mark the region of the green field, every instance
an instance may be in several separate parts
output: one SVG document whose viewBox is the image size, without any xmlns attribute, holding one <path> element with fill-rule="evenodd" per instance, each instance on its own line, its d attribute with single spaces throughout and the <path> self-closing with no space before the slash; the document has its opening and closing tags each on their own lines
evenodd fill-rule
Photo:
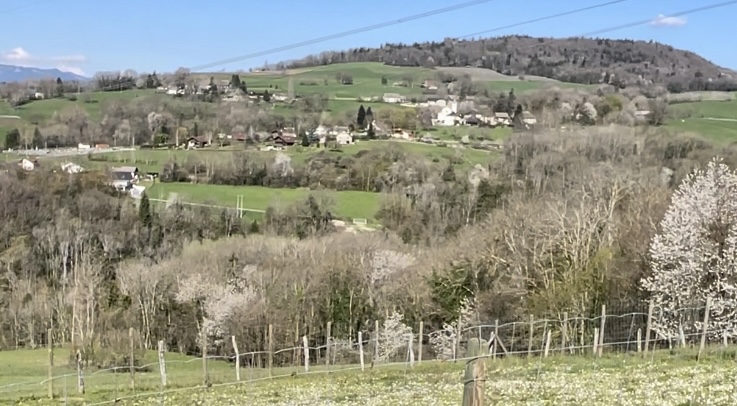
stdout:
<svg viewBox="0 0 737 406">
<path fill-rule="evenodd" d="M 320 405 L 364 405 L 389 406 L 460 405 L 462 397 L 464 361 L 441 363 L 427 360 L 412 367 L 405 363 L 390 365 L 379 364 L 362 372 L 358 365 L 311 366 L 308 375 L 301 366 L 274 368 L 270 377 L 266 368 L 241 368 L 241 382 L 236 382 L 234 365 L 221 360 L 209 360 L 207 366 L 211 387 L 200 386 L 204 376 L 201 360 L 174 353 L 166 353 L 167 388 L 161 387 L 156 354 L 148 351 L 144 360 L 150 371 L 134 374 L 135 388 L 131 389 L 128 370 L 116 373 L 91 369 L 85 371 L 85 395 L 77 394 L 75 371 L 68 366 L 68 351 L 56 348 L 53 386 L 54 400 L 47 400 L 47 351 L 42 349 L 0 352 L 0 404 L 31 405 L 76 405 L 106 402 L 123 405 Z M 700 361 L 696 361 L 693 353 L 686 351 L 658 351 L 644 358 L 631 354 L 606 354 L 601 359 L 588 356 L 559 356 L 486 360 L 487 378 L 485 384 L 486 404 L 515 406 L 528 405 L 734 405 L 737 399 L 733 386 L 737 370 L 732 349 L 715 349 Z"/>
<path fill-rule="evenodd" d="M 129 101 L 138 97 L 156 95 L 152 90 L 132 90 L 121 92 L 101 92 L 83 93 L 78 95 L 74 94 L 68 94 L 66 98 L 39 100 L 20 106 L 15 113 L 28 123 L 39 123 L 51 118 L 55 112 L 58 112 L 70 107 L 77 106 L 84 110 L 95 120 L 101 119 L 101 110 L 106 102 L 117 100 L 124 101 Z M 70 100 L 71 97 L 77 97 L 75 101 Z M 158 96 L 165 97 L 163 94 Z"/>
<path fill-rule="evenodd" d="M 360 62 L 311 67 L 277 72 L 260 72 L 240 75 L 250 89 L 267 89 L 271 92 L 286 92 L 291 79 L 295 94 L 310 94 L 319 93 L 327 95 L 331 98 L 381 96 L 385 93 L 398 93 L 409 97 L 423 95 L 421 85 L 425 79 L 436 80 L 439 70 L 419 67 L 404 67 L 390 66 L 375 62 Z M 475 75 L 476 68 L 467 68 L 472 78 L 492 92 L 508 91 L 512 88 L 520 92 L 553 86 L 568 87 L 581 87 L 581 85 L 563 83 L 550 80 L 520 80 L 515 77 L 505 77 L 498 74 L 491 76 Z M 336 77 L 340 73 L 353 76 L 353 85 L 340 84 Z M 206 77 L 214 76 L 219 79 L 230 79 L 230 74 L 214 73 L 200 75 Z M 412 78 L 411 87 L 392 86 L 394 82 L 403 81 Z M 387 85 L 381 85 L 382 76 L 387 78 Z M 452 74 L 460 77 L 465 71 Z M 478 69 L 478 71 L 495 73 L 488 70 Z"/>
<path fill-rule="evenodd" d="M 181 201 L 186 202 L 211 204 L 220 206 L 236 208 L 237 196 L 243 195 L 243 208 L 258 210 L 264 210 L 271 206 L 277 207 L 289 205 L 298 201 L 306 199 L 311 193 L 318 195 L 325 196 L 334 203 L 333 216 L 340 218 L 363 218 L 372 220 L 379 208 L 382 195 L 378 193 L 351 191 L 311 191 L 305 188 L 294 189 L 282 188 L 271 188 L 255 186 L 238 186 L 173 183 L 156 183 L 147 187 L 147 192 L 150 197 L 160 199 L 167 199 L 170 193 L 176 193 Z"/>
<path fill-rule="evenodd" d="M 671 128 L 686 132 L 695 133 L 717 142 L 727 144 L 737 141 L 737 100 L 730 101 L 706 101 L 687 103 L 682 103 L 671 105 L 670 109 L 676 117 L 685 117 L 671 120 L 667 125 Z"/>
</svg>

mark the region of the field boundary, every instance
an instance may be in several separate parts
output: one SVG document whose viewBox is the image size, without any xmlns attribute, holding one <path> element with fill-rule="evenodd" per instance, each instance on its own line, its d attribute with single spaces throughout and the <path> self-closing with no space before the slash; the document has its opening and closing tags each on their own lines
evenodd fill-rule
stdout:
<svg viewBox="0 0 737 406">
<path fill-rule="evenodd" d="M 607 314 L 603 305 L 601 317 L 568 317 L 566 313 L 562 319 L 531 319 L 500 324 L 497 319 L 492 323 L 462 325 L 462 320 L 426 334 L 422 321 L 416 330 L 407 326 L 394 328 L 395 323 L 385 323 L 383 327 L 377 320 L 372 328 L 347 335 L 331 336 L 331 323 L 327 324 L 326 334 L 303 335 L 293 346 L 274 350 L 274 325 L 262 326 L 267 339 L 263 348 L 239 353 L 237 336 L 224 337 L 213 343 L 203 336 L 200 347 L 208 349 L 199 355 L 177 360 L 168 359 L 164 340 L 158 340 L 158 361 L 136 366 L 130 364 L 89 371 L 82 361 L 81 352 L 77 351 L 76 371 L 59 375 L 54 374 L 50 365 L 47 379 L 11 383 L 0 387 L 0 401 L 15 392 L 20 399 L 41 396 L 40 390 L 55 398 L 61 397 L 57 385 L 63 380 L 63 396 L 66 400 L 72 392 L 82 397 L 88 388 L 97 394 L 111 392 L 108 399 L 90 405 L 113 404 L 125 399 L 137 399 L 184 391 L 242 384 L 303 375 L 322 374 L 390 367 L 404 367 L 406 372 L 425 362 L 463 362 L 475 359 L 464 354 L 463 344 L 474 338 L 479 339 L 491 359 L 508 358 L 545 359 L 551 357 L 585 357 L 602 358 L 603 354 L 631 354 L 645 359 L 662 349 L 698 350 L 697 361 L 705 354 L 713 353 L 715 343 L 723 353 L 730 344 L 731 332 L 725 329 L 680 326 L 677 335 L 668 335 L 657 329 L 663 312 L 651 305 L 646 313 Z M 145 389 L 137 393 L 127 393 L 121 396 L 117 381 L 121 371 L 129 376 L 131 387 Z M 676 312 L 700 316 L 708 326 L 710 306 L 709 301 L 705 307 L 680 309 Z M 177 374 L 176 367 L 201 362 L 200 374 L 191 369 L 186 371 L 189 379 Z M 49 359 L 53 360 L 55 351 L 64 346 L 48 342 Z M 213 367 L 228 375 L 223 380 L 213 380 Z M 116 377 L 115 394 L 104 380 Z M 137 349 L 131 338 L 131 356 Z M 243 379 L 242 369 L 248 371 L 249 379 Z M 149 352 L 153 346 L 145 345 L 141 344 Z M 209 355 L 208 350 L 215 348 L 215 353 Z M 202 383 L 194 384 L 200 376 Z M 132 328 L 129 336 L 135 337 Z"/>
</svg>

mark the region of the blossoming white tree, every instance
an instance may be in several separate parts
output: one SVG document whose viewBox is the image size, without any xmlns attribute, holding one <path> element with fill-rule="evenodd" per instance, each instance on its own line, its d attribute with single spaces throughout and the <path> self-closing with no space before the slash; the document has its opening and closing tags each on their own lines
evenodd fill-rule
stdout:
<svg viewBox="0 0 737 406">
<path fill-rule="evenodd" d="M 383 328 L 379 334 L 378 353 L 378 361 L 383 362 L 388 360 L 397 354 L 399 350 L 407 345 L 409 337 L 412 333 L 412 329 L 403 322 L 404 316 L 400 313 L 395 311 L 385 320 Z"/>
<path fill-rule="evenodd" d="M 471 324 L 476 313 L 475 299 L 464 298 L 459 306 L 459 319 L 451 323 L 444 323 L 442 330 L 432 332 L 429 336 L 430 345 L 435 353 L 438 360 L 449 360 L 453 358 L 457 346 L 458 324 L 460 323 L 462 328 Z"/>
<path fill-rule="evenodd" d="M 200 306 L 204 314 L 200 329 L 203 333 L 219 342 L 228 333 L 227 328 L 228 324 L 238 311 L 247 310 L 256 297 L 255 291 L 245 283 L 247 276 L 252 270 L 253 266 L 246 266 L 238 277 L 231 278 L 227 283 L 218 282 L 200 273 L 196 273 L 181 282 L 175 299 L 181 303 L 196 303 Z"/>
<path fill-rule="evenodd" d="M 661 223 L 661 232 L 653 238 L 650 249 L 652 275 L 642 281 L 643 287 L 650 293 L 657 310 L 652 327 L 664 337 L 677 338 L 682 328 L 685 334 L 698 332 L 701 328 L 701 317 L 694 317 L 696 313 L 691 310 L 704 307 L 707 297 L 713 298 L 708 329 L 711 336 L 734 335 L 737 329 L 737 271 L 737 174 L 718 159 L 714 159 L 706 168 L 695 172 L 685 179 L 673 196 L 672 202 Z"/>
</svg>

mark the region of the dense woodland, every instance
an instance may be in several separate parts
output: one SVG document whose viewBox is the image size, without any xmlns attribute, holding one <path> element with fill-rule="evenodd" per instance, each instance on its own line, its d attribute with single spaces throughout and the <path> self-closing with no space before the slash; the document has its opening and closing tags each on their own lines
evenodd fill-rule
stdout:
<svg viewBox="0 0 737 406">
<path fill-rule="evenodd" d="M 640 280 L 650 272 L 647 249 L 678 182 L 695 167 L 720 154 L 730 164 L 737 163 L 736 152 L 652 128 L 608 127 L 584 128 L 568 133 L 515 134 L 507 141 L 503 157 L 471 171 L 424 162 L 422 156 L 400 156 L 387 151 L 365 155 L 380 171 L 386 194 L 378 216 L 384 228 L 380 231 L 353 234 L 338 232 L 329 221 L 333 202 L 318 193 L 290 207 L 269 209 L 262 220 L 241 220 L 234 213 L 152 205 L 144 198 L 139 205 L 110 191 L 98 175 L 30 173 L 9 169 L 0 183 L 0 290 L 0 343 L 1 347 L 32 346 L 44 342 L 46 329 L 53 326 L 56 339 L 82 348 L 88 361 L 97 365 L 120 363 L 127 352 L 127 328 L 134 327 L 148 348 L 160 338 L 181 351 L 197 353 L 200 330 L 209 335 L 214 346 L 231 333 L 250 348 L 263 344 L 263 325 L 274 324 L 276 349 L 293 345 L 295 328 L 319 340 L 327 321 L 333 322 L 333 335 L 343 339 L 359 329 L 366 329 L 393 309 L 402 313 L 410 327 L 423 320 L 430 331 L 457 317 L 462 299 L 474 296 L 480 320 L 518 320 L 530 314 L 552 318 L 567 310 L 571 315 L 594 316 L 605 303 L 614 313 L 642 309 Z"/>
<path fill-rule="evenodd" d="M 472 66 L 490 69 L 508 75 L 536 75 L 568 82 L 588 84 L 607 83 L 617 86 L 637 85 L 654 83 L 667 85 L 670 92 L 709 90 L 737 91 L 737 73 L 728 69 L 720 67 L 692 52 L 676 49 L 671 46 L 655 42 L 574 37 L 561 39 L 523 36 L 505 36 L 501 37 L 470 40 L 447 39 L 441 42 L 428 42 L 409 44 L 386 44 L 378 48 L 356 48 L 345 51 L 325 52 L 298 60 L 277 64 L 276 68 L 295 68 L 349 62 L 382 62 L 389 65 L 435 67 L 439 66 L 460 67 Z"/>
</svg>

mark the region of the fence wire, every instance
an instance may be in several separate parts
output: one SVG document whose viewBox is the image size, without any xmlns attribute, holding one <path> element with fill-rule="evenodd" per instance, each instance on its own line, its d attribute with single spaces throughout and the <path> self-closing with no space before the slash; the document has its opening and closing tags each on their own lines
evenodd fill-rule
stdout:
<svg viewBox="0 0 737 406">
<path fill-rule="evenodd" d="M 595 317 L 565 317 L 561 319 L 533 319 L 504 323 L 495 322 L 462 326 L 448 337 L 449 331 L 413 331 L 398 339 L 380 327 L 357 332 L 355 337 L 326 337 L 322 331 L 296 337 L 292 328 L 294 345 L 269 351 L 268 343 L 261 349 L 235 351 L 230 339 L 211 344 L 216 348 L 205 356 L 184 355 L 173 352 L 163 352 L 163 364 L 158 360 L 139 365 L 120 365 L 104 368 L 82 363 L 58 362 L 50 369 L 51 377 L 44 379 L 25 379 L 0 386 L 0 401 L 41 398 L 52 392 L 55 398 L 65 399 L 85 397 L 81 390 L 107 394 L 109 399 L 92 405 L 113 404 L 125 400 L 159 396 L 184 391 L 233 385 L 254 384 L 266 380 L 364 370 L 371 368 L 407 367 L 441 358 L 444 352 L 431 342 L 434 335 L 447 335 L 452 347 L 452 361 L 466 361 L 473 358 L 465 355 L 465 344 L 471 337 L 487 341 L 493 357 L 537 357 L 583 355 L 595 355 L 595 349 L 605 353 L 637 353 L 649 350 L 683 347 L 697 347 L 701 343 L 727 345 L 730 339 L 729 332 L 716 329 L 705 330 L 697 321 L 704 318 L 706 307 L 681 309 L 691 322 L 681 325 L 676 335 L 652 331 L 648 341 L 646 332 L 661 313 L 655 309 L 648 327 L 648 312 L 633 312 L 621 314 L 605 314 Z M 392 346 L 388 356 L 377 357 L 380 347 Z M 280 337 L 289 341 L 285 328 Z M 47 375 L 48 371 L 39 370 L 39 374 Z"/>
</svg>

